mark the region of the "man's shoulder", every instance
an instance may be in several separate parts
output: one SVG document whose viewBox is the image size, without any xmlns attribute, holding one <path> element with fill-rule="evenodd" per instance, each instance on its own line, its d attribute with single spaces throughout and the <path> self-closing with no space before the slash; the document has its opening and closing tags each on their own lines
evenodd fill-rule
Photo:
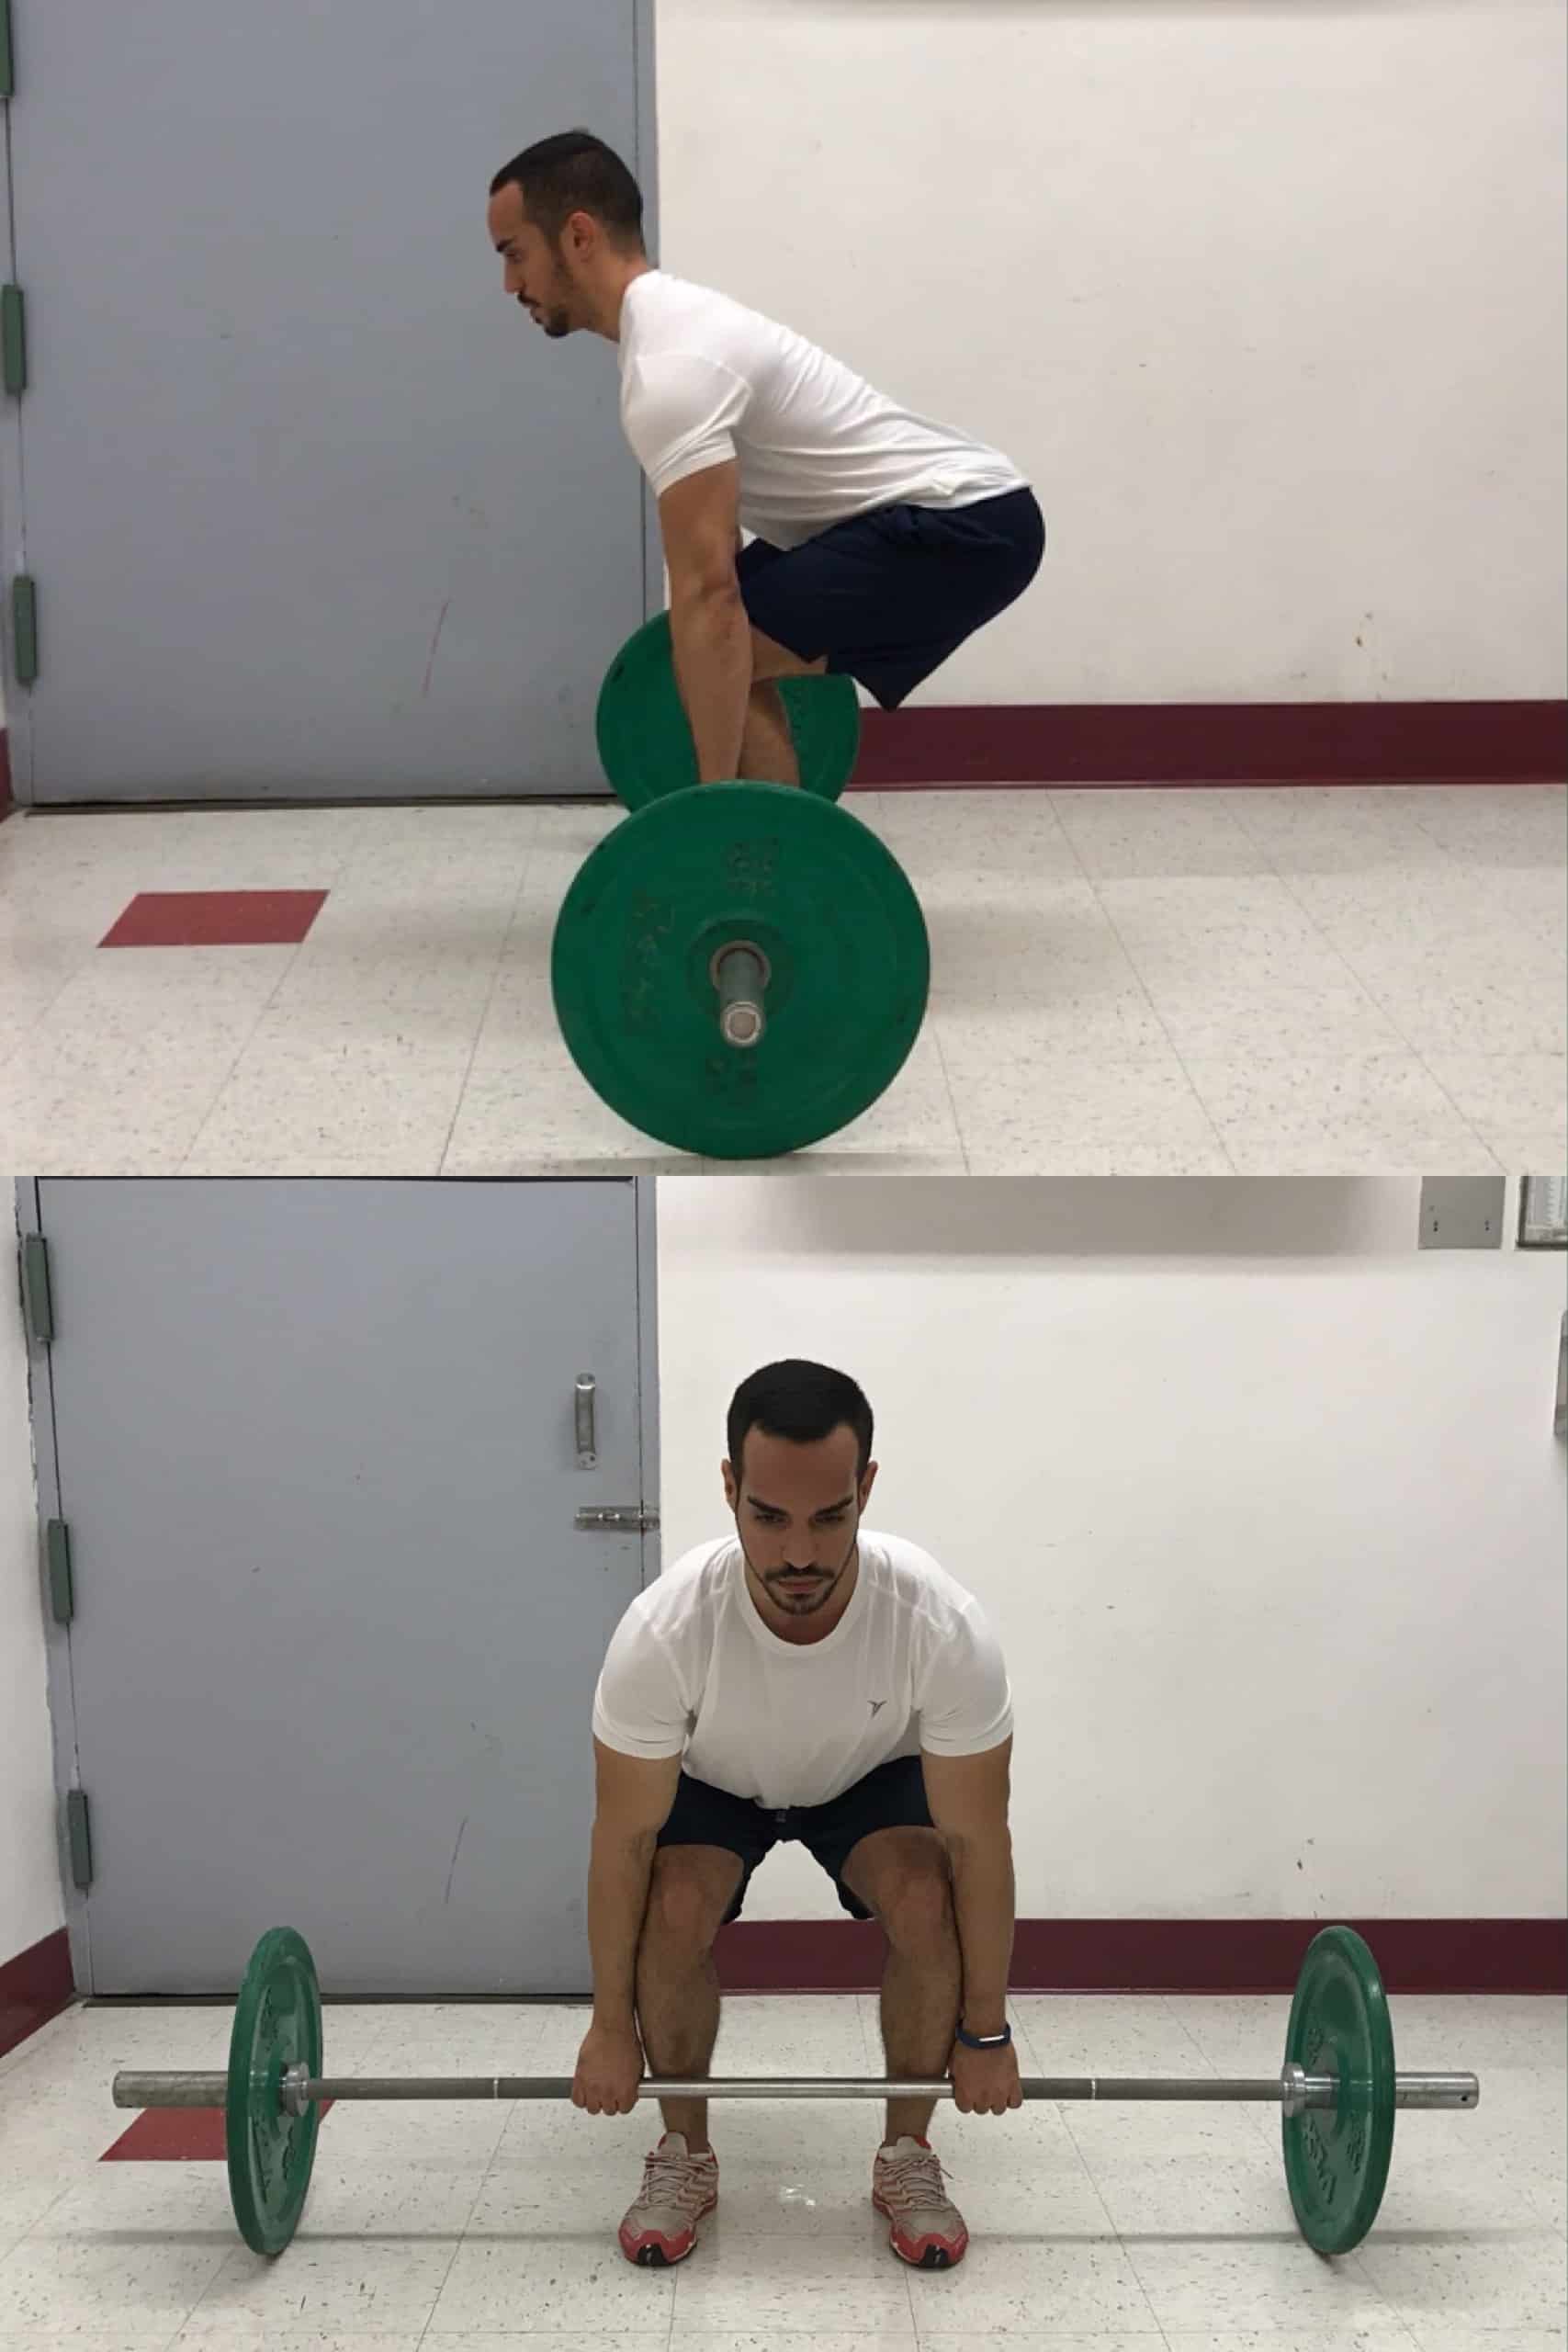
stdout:
<svg viewBox="0 0 1568 2352">
<path fill-rule="evenodd" d="M 742 374 L 780 332 L 775 323 L 734 297 L 719 289 L 671 275 L 660 268 L 643 281 L 649 288 L 648 299 L 639 306 L 635 356 L 639 372 L 661 359 L 704 359 Z"/>
<path fill-rule="evenodd" d="M 639 1611 L 644 1622 L 666 1631 L 713 1605 L 725 1589 L 736 1547 L 734 1538 L 720 1537 L 693 1547 L 680 1555 L 637 1596 L 632 1606 Z"/>
<path fill-rule="evenodd" d="M 972 1604 L 974 1598 L 929 1550 L 905 1536 L 862 1528 L 860 1539 L 863 1556 L 870 1555 L 875 1563 L 874 1576 L 897 1605 L 945 1613 Z"/>
</svg>

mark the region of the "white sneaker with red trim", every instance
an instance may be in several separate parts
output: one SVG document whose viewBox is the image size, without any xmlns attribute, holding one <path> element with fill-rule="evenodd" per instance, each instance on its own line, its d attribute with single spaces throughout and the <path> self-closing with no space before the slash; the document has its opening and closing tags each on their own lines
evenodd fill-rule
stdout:
<svg viewBox="0 0 1568 2352">
<path fill-rule="evenodd" d="M 927 2140 L 907 2135 L 879 2150 L 874 2165 L 873 2203 L 890 2222 L 889 2242 L 896 2254 L 908 2265 L 929 2270 L 950 2268 L 963 2258 L 970 2239 L 963 2217 L 947 2195 L 941 2163 Z"/>
<path fill-rule="evenodd" d="M 667 2132 L 646 2159 L 641 2190 L 619 2224 L 619 2244 L 627 2259 L 639 2267 L 667 2267 L 683 2260 L 694 2248 L 697 2222 L 716 2208 L 718 2168 L 714 2154 L 689 2154 L 683 2134 Z"/>
</svg>

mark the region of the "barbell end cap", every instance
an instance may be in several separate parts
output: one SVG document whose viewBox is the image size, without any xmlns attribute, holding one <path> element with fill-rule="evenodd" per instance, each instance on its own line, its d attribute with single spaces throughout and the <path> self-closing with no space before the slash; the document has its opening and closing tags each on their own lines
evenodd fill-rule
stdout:
<svg viewBox="0 0 1568 2352">
<path fill-rule="evenodd" d="M 750 1048 L 760 1043 L 763 1031 L 763 1017 L 760 1007 L 747 1003 L 738 1003 L 727 1009 L 721 1019 L 721 1031 L 727 1044 L 735 1048 Z"/>
</svg>

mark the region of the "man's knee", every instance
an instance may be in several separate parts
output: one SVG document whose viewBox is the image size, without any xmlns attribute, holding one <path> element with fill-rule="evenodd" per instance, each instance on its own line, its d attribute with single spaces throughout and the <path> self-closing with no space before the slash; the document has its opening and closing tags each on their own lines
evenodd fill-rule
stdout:
<svg viewBox="0 0 1568 2352">
<path fill-rule="evenodd" d="M 950 1878 L 945 1870 L 933 1864 L 912 1871 L 894 1881 L 881 1916 L 890 1944 L 896 1949 L 913 1952 L 944 1948 L 955 1932 Z"/>
<path fill-rule="evenodd" d="M 955 1932 L 950 1863 L 941 1839 L 934 1831 L 914 1828 L 876 1833 L 866 1842 L 854 1880 L 846 1869 L 846 1882 L 874 1911 L 894 1949 L 911 1951 L 931 1950 L 944 1945 Z"/>
<path fill-rule="evenodd" d="M 700 1956 L 711 1947 L 732 1900 L 741 1874 L 739 1860 L 716 1849 L 669 1847 L 656 1852 L 644 1925 L 644 1939 L 652 1938 L 664 1947 Z"/>
</svg>

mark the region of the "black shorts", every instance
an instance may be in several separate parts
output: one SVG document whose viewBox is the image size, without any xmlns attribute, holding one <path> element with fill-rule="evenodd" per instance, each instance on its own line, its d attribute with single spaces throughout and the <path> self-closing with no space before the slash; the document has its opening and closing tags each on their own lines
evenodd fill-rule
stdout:
<svg viewBox="0 0 1568 2352">
<path fill-rule="evenodd" d="M 737 577 L 750 625 L 806 662 L 827 654 L 829 673 L 852 674 L 886 710 L 896 707 L 970 636 L 1016 600 L 1032 581 L 1043 556 L 1044 523 L 1032 490 L 1024 488 L 951 510 L 898 503 L 845 520 L 788 551 L 756 539 L 737 557 Z"/>
<path fill-rule="evenodd" d="M 917 1756 L 888 1760 L 825 1804 L 773 1810 L 681 1772 L 673 1807 L 657 1839 L 658 1846 L 712 1845 L 735 1854 L 742 1865 L 742 1878 L 724 1924 L 739 1917 L 752 1872 L 776 1843 L 801 1841 L 833 1879 L 841 1905 L 862 1921 L 872 1916 L 841 1882 L 840 1872 L 855 1843 L 872 1831 L 892 1826 L 933 1826 L 926 1801 L 920 1758 Z"/>
</svg>

